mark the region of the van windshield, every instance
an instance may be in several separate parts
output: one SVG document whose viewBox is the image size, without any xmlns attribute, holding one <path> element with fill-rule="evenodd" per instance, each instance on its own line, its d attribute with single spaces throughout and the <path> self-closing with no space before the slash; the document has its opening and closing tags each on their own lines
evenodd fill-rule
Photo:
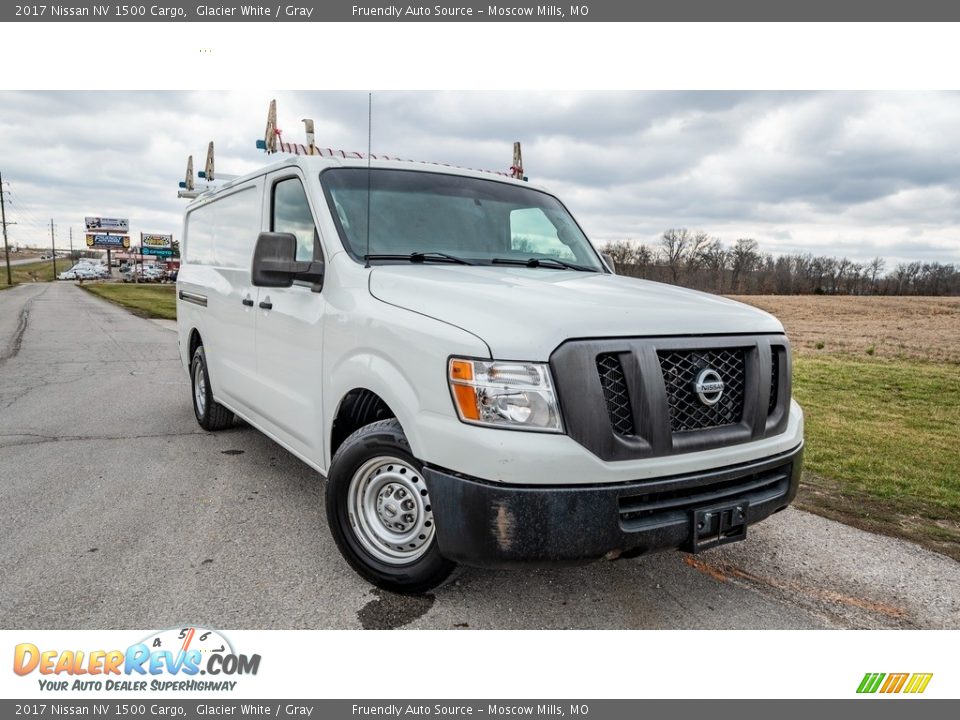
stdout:
<svg viewBox="0 0 960 720">
<path fill-rule="evenodd" d="M 321 180 L 327 200 L 346 249 L 357 259 L 372 256 L 448 255 L 477 264 L 511 263 L 524 264 L 534 259 L 545 260 L 530 266 L 561 269 L 566 265 L 603 272 L 601 261 L 572 217 L 557 199 L 543 192 L 497 181 L 439 173 L 392 169 L 334 168 L 321 173 Z"/>
</svg>

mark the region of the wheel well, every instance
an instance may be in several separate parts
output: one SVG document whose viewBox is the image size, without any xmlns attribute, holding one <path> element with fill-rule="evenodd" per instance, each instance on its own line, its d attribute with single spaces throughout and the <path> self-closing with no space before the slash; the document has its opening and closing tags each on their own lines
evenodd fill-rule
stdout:
<svg viewBox="0 0 960 720">
<path fill-rule="evenodd" d="M 188 359 L 192 364 L 192 359 L 197 347 L 201 346 L 203 343 L 199 333 L 196 329 L 193 329 L 190 334 L 189 351 Z"/>
<path fill-rule="evenodd" d="M 341 401 L 332 425 L 331 434 L 331 459 L 345 439 L 361 427 L 377 421 L 397 417 L 384 401 L 372 391 L 361 388 L 356 388 L 347 393 Z"/>
</svg>

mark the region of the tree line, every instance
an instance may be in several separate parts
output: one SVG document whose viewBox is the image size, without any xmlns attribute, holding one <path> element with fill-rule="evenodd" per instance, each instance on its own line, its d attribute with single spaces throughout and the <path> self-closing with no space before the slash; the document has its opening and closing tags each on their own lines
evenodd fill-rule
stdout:
<svg viewBox="0 0 960 720">
<path fill-rule="evenodd" d="M 922 295 L 960 295 L 960 269 L 953 264 L 916 262 L 900 263 L 888 270 L 886 260 L 878 256 L 865 263 L 853 261 L 846 257 L 817 256 L 810 253 L 775 255 L 761 251 L 756 239 L 742 238 L 728 245 L 704 232 L 675 228 L 664 232 L 655 246 L 623 240 L 609 242 L 601 248 L 615 263 L 619 274 L 671 283 L 709 292 L 736 294 Z"/>
</svg>

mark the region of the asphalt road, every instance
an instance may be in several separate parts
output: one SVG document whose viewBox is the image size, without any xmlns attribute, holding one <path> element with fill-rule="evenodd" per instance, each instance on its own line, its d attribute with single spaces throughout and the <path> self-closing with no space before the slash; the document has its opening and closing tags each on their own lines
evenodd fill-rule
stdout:
<svg viewBox="0 0 960 720">
<path fill-rule="evenodd" d="M 42 262 L 53 262 L 48 260 L 44 261 L 40 260 L 39 256 L 34 256 L 26 258 L 20 258 L 16 255 L 12 255 L 10 261 L 11 267 L 21 265 Z M 57 260 L 58 266 L 58 270 L 61 263 L 64 263 L 64 270 L 74 264 L 68 257 L 58 257 Z M 0 265 L 5 266 L 5 264 L 2 257 L 0 257 Z"/>
<path fill-rule="evenodd" d="M 377 591 L 358 578 L 341 559 L 325 526 L 322 477 L 246 425 L 216 435 L 202 431 L 193 418 L 186 377 L 176 353 L 176 334 L 156 323 L 137 318 L 71 285 L 29 284 L 0 293 L 0 623 L 3 628 L 161 628 L 189 622 L 217 628 L 749 628 L 960 628 L 960 563 L 905 542 L 877 536 L 791 509 L 751 529 L 747 541 L 695 556 L 671 553 L 569 569 L 514 571 L 463 570 L 457 580 L 425 598 L 406 598 Z"/>
</svg>

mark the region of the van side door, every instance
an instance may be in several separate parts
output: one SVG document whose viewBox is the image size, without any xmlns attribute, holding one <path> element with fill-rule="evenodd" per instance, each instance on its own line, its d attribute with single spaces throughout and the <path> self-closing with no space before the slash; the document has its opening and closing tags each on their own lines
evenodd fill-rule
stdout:
<svg viewBox="0 0 960 720">
<path fill-rule="evenodd" d="M 187 218 L 186 253 L 179 278 L 180 300 L 178 308 L 191 315 L 181 321 L 181 327 L 194 327 L 199 331 L 204 344 L 214 399 L 246 415 L 251 407 L 249 388 L 256 380 L 255 335 L 255 307 L 259 289 L 251 284 L 251 258 L 261 223 L 263 178 L 259 178 L 249 184 L 221 195 L 190 213 Z"/>
<path fill-rule="evenodd" d="M 323 320 L 326 304 L 322 290 L 307 282 L 298 281 L 288 288 L 260 288 L 257 306 L 256 347 L 259 384 L 264 391 L 259 399 L 258 408 L 268 430 L 274 433 L 300 455 L 319 463 L 323 462 L 322 382 L 323 368 Z M 322 261 L 323 255 L 317 223 L 304 183 L 295 168 L 286 168 L 268 176 L 264 196 L 265 225 L 269 231 L 291 233 L 297 237 L 297 261 Z"/>
</svg>

